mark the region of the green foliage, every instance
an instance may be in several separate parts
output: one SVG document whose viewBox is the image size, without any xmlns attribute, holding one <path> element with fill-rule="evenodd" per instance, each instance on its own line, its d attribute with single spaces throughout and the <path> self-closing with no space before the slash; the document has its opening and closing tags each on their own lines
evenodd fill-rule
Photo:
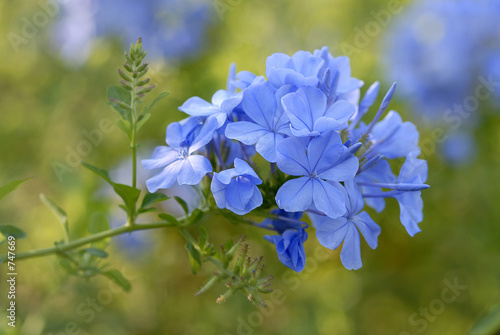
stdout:
<svg viewBox="0 0 500 335">
<path fill-rule="evenodd" d="M 157 208 L 149 207 L 156 203 L 168 200 L 170 198 L 169 197 L 162 193 L 147 193 L 144 198 L 138 211 L 138 213 L 142 213 L 154 210 Z"/>
<path fill-rule="evenodd" d="M 25 179 L 12 181 L 0 187 L 0 200 L 6 196 L 8 194 L 17 189 L 19 185 L 28 180 L 32 178 L 27 178 Z"/>
<path fill-rule="evenodd" d="M 472 335 L 492 335 L 497 334 L 500 330 L 500 304 L 497 304 L 490 309 L 488 313 L 481 318 L 474 326 L 471 330 L 469 334 Z"/>
<path fill-rule="evenodd" d="M 50 209 L 57 218 L 62 225 L 65 235 L 66 241 L 69 241 L 69 225 L 66 212 L 56 204 L 49 198 L 43 194 L 40 194 L 40 198 L 42 202 L 43 203 Z"/>
<path fill-rule="evenodd" d="M 12 236 L 16 238 L 17 239 L 21 239 L 26 237 L 26 233 L 24 231 L 17 227 L 10 225 L 0 225 L 0 233 L 5 237 Z"/>
<path fill-rule="evenodd" d="M 100 169 L 85 162 L 82 162 L 82 165 L 93 172 L 98 175 L 102 178 L 112 186 L 116 194 L 122 198 L 124 205 L 124 209 L 130 219 L 135 219 L 136 215 L 136 207 L 137 201 L 140 195 L 140 190 L 134 187 L 128 185 L 116 183 L 111 180 L 107 171 L 103 169 Z"/>
</svg>

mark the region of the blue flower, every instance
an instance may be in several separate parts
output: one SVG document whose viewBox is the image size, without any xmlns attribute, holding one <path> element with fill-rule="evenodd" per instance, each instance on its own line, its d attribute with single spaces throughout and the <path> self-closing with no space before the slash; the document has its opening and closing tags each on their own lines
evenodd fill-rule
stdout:
<svg viewBox="0 0 500 335">
<path fill-rule="evenodd" d="M 226 128 L 225 134 L 228 138 L 237 140 L 247 145 L 251 145 L 256 144 L 256 151 L 262 155 L 268 162 L 276 162 L 276 146 L 285 139 L 285 134 L 289 133 L 289 121 L 281 106 L 280 101 L 281 95 L 289 91 L 280 90 L 276 93 L 266 84 L 260 84 L 262 85 L 252 86 L 245 90 L 242 102 L 242 107 L 246 115 L 252 121 L 241 121 L 228 124 Z"/>
<path fill-rule="evenodd" d="M 259 225 L 265 228 L 274 230 L 280 234 L 283 234 L 286 230 L 291 229 L 300 229 L 306 224 L 299 221 L 303 214 L 303 212 L 292 212 L 294 213 L 287 212 L 281 209 L 273 209 L 270 213 L 279 216 L 279 218 L 267 218 Z"/>
<path fill-rule="evenodd" d="M 291 57 L 282 53 L 276 53 L 268 57 L 266 61 L 266 75 L 271 85 L 277 89 L 285 85 L 292 85 L 298 88 L 304 86 L 317 86 L 319 81 L 318 76 L 319 72 L 323 66 L 324 62 L 322 58 L 315 56 L 309 52 L 305 51 L 298 51 Z"/>
<path fill-rule="evenodd" d="M 396 182 L 397 177 L 392 172 L 389 162 L 383 159 L 378 161 L 375 165 L 363 172 L 358 174 L 354 180 L 360 184 L 364 184 L 371 183 L 375 184 L 380 183 L 391 184 Z M 373 197 L 366 197 L 365 202 L 368 206 L 374 209 L 379 213 L 383 211 L 385 207 L 385 199 L 383 193 L 384 193 L 381 187 L 373 186 L 361 186 L 363 194 L 369 194 Z"/>
<path fill-rule="evenodd" d="M 260 185 L 262 181 L 249 165 L 243 160 L 236 158 L 234 162 L 234 168 L 223 171 L 219 173 L 214 173 L 211 185 L 211 189 L 218 208 L 226 208 L 239 215 L 243 215 L 248 213 L 262 204 L 263 200 L 262 194 L 256 185 Z"/>
<path fill-rule="evenodd" d="M 369 246 L 373 249 L 377 248 L 378 241 L 378 237 L 381 231 L 380 227 L 375 223 L 365 211 L 362 211 L 364 204 L 363 198 L 359 188 L 354 181 L 350 180 L 345 182 L 345 188 L 337 184 L 333 184 L 343 195 L 343 201 L 346 207 L 346 211 L 344 215 L 334 219 L 324 216 L 322 216 L 315 220 L 316 230 L 316 236 L 320 244 L 330 249 L 335 250 L 343 242 L 342 250 L 340 256 L 342 264 L 349 270 L 356 270 L 362 267 L 360 244 L 360 231 Z"/>
<path fill-rule="evenodd" d="M 421 191 L 407 191 L 395 195 L 394 197 L 398 200 L 400 208 L 400 218 L 401 222 L 406 229 L 409 235 L 413 236 L 422 230 L 417 226 L 423 219 L 423 202 L 421 196 Z M 426 161 L 416 158 L 418 154 L 414 153 L 410 153 L 407 157 L 406 160 L 401 169 L 398 178 L 398 183 L 420 185 L 426 182 L 428 169 Z"/>
<path fill-rule="evenodd" d="M 368 138 L 371 142 L 371 146 L 367 154 L 368 158 L 372 157 L 377 154 L 380 154 L 390 159 L 402 157 L 406 157 L 409 153 L 413 152 L 418 153 L 420 150 L 418 145 L 419 137 L 419 133 L 413 123 L 409 122 L 403 122 L 399 114 L 394 111 L 390 111 L 383 120 L 375 124 Z"/>
<path fill-rule="evenodd" d="M 332 130 L 339 131 L 347 127 L 349 119 L 355 114 L 356 110 L 355 106 L 344 100 L 338 100 L 329 107 L 327 105 L 327 96 L 320 90 L 313 87 L 304 87 L 299 89 L 294 93 L 288 94 L 282 98 L 283 107 L 286 112 L 291 123 L 291 131 L 294 136 L 316 136 L 324 132 Z"/>
<path fill-rule="evenodd" d="M 306 256 L 303 244 L 308 238 L 307 232 L 303 229 L 297 231 L 293 230 L 287 230 L 281 235 L 268 235 L 264 236 L 265 239 L 275 244 L 279 259 L 284 265 L 297 272 L 301 272 L 305 266 Z"/>
<path fill-rule="evenodd" d="M 166 138 L 166 142 L 169 146 L 158 146 L 154 151 L 151 158 L 142 161 L 144 168 L 149 169 L 163 168 L 163 171 L 146 181 L 146 185 L 149 191 L 153 193 L 160 189 L 166 189 L 171 187 L 175 183 L 193 185 L 198 184 L 207 173 L 212 171 L 212 167 L 208 158 L 200 155 L 193 155 L 193 153 L 201 148 L 211 141 L 213 136 L 214 131 L 221 127 L 225 119 L 217 116 L 212 116 L 207 118 L 204 122 L 199 118 L 191 117 L 179 122 L 172 123 L 167 127 Z"/>
<path fill-rule="evenodd" d="M 353 103 L 357 103 L 359 96 L 359 89 L 364 83 L 359 79 L 351 77 L 351 72 L 349 58 L 344 56 L 334 57 L 329 53 L 328 47 L 324 46 L 322 49 L 314 51 L 314 56 L 322 58 L 324 61 L 323 66 L 319 72 L 318 75 L 322 89 L 328 97 L 329 104 L 337 99 L 343 99 Z"/>
<path fill-rule="evenodd" d="M 283 184 L 276 194 L 277 206 L 289 212 L 305 211 L 312 205 L 332 218 L 338 217 L 345 213 L 345 208 L 341 192 L 326 180 L 335 182 L 353 179 L 358 169 L 358 159 L 342 143 L 340 136 L 335 132 L 331 131 L 314 138 L 308 143 L 302 138 L 287 138 L 277 146 L 277 164 L 281 171 L 292 176 L 298 176 L 299 178 L 290 180 Z"/>
<path fill-rule="evenodd" d="M 199 97 L 190 97 L 183 105 L 179 107 L 179 110 L 191 116 L 198 116 L 223 115 L 227 117 L 231 114 L 236 107 L 240 104 L 242 97 L 242 93 L 232 93 L 226 90 L 219 90 L 212 96 L 211 103 Z"/>
</svg>

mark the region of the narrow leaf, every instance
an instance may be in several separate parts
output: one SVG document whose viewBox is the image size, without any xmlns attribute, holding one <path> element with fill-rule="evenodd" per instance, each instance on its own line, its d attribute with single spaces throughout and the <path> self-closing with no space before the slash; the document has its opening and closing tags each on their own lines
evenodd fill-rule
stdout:
<svg viewBox="0 0 500 335">
<path fill-rule="evenodd" d="M 189 224 L 194 224 L 198 222 L 203 218 L 204 214 L 200 209 L 194 209 L 192 213 L 189 218 Z"/>
<path fill-rule="evenodd" d="M 166 213 L 162 213 L 158 215 L 158 216 L 165 221 L 175 225 L 180 225 L 180 222 L 175 217 L 170 214 Z"/>
<path fill-rule="evenodd" d="M 166 195 L 162 193 L 149 193 L 145 195 L 145 196 L 140 207 L 141 209 L 145 209 L 150 206 L 158 202 L 161 202 L 169 199 L 170 198 Z"/>
<path fill-rule="evenodd" d="M 200 270 L 201 266 L 201 257 L 199 252 L 194 247 L 189 241 L 186 245 L 186 248 L 188 251 L 189 258 L 191 267 L 193 274 L 195 274 Z"/>
<path fill-rule="evenodd" d="M 103 271 L 102 274 L 110 279 L 116 284 L 120 286 L 124 291 L 129 292 L 130 292 L 132 287 L 130 283 L 119 271 L 115 269 L 110 269 L 112 270 Z"/>
<path fill-rule="evenodd" d="M 107 171 L 103 169 L 98 168 L 92 165 L 85 162 L 82 162 L 82 165 L 91 171 L 98 175 L 110 184 L 113 185 L 113 183 L 111 180 Z"/>
<path fill-rule="evenodd" d="M 186 201 L 181 198 L 177 196 L 174 196 L 174 198 L 177 202 L 182 208 L 187 216 L 189 213 L 189 209 L 187 204 Z"/>
<path fill-rule="evenodd" d="M 131 138 L 131 126 L 129 121 L 122 119 L 118 119 L 116 122 L 117 126 L 126 134 L 129 139 Z"/>
<path fill-rule="evenodd" d="M 19 185 L 28 180 L 32 178 L 27 178 L 25 179 L 12 181 L 3 186 L 0 187 L 0 200 L 8 194 L 18 188 Z"/>
<path fill-rule="evenodd" d="M 137 134 L 143 126 L 144 126 L 151 116 L 151 113 L 147 113 L 137 122 L 136 127 L 136 128 Z"/>
<path fill-rule="evenodd" d="M 90 247 L 89 248 L 81 249 L 85 252 L 94 256 L 101 258 L 106 258 L 108 257 L 108 253 L 102 249 Z"/>
<path fill-rule="evenodd" d="M 62 225 L 65 232 L 66 238 L 68 241 L 69 239 L 69 226 L 66 212 L 56 204 L 53 201 L 43 194 L 40 194 L 40 198 L 42 202 L 45 205 L 50 209 L 60 222 Z"/>
<path fill-rule="evenodd" d="M 158 95 L 148 107 L 145 107 L 144 112 L 145 113 L 149 112 L 154 106 L 154 105 L 160 101 L 164 98 L 168 96 L 170 92 L 166 91 L 168 92 L 163 92 Z"/>
<path fill-rule="evenodd" d="M 26 233 L 22 230 L 21 229 L 11 225 L 0 225 L 0 233 L 6 237 L 11 236 L 15 237 L 17 239 L 21 239 L 26 237 Z"/>
</svg>

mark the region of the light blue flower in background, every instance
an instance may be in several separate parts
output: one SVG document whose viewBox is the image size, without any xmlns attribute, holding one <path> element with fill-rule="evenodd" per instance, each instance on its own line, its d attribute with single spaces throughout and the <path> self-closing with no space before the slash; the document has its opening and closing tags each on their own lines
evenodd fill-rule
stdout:
<svg viewBox="0 0 500 335">
<path fill-rule="evenodd" d="M 264 236 L 265 239 L 275 244 L 279 259 L 284 265 L 297 272 L 301 272 L 305 268 L 306 257 L 303 243 L 308 239 L 308 235 L 304 228 L 299 230 L 287 230 L 281 235 L 268 235 Z"/>
<path fill-rule="evenodd" d="M 343 216 L 333 219 L 326 216 L 320 216 L 315 219 L 316 231 L 316 236 L 320 244 L 330 249 L 335 250 L 343 242 L 342 250 L 340 256 L 343 265 L 349 270 L 362 268 L 360 245 L 360 231 L 369 246 L 373 249 L 377 248 L 378 241 L 378 237 L 381 231 L 380 227 L 374 222 L 366 212 L 362 210 L 364 206 L 364 202 L 359 188 L 353 180 L 345 181 L 345 188 L 337 184 L 331 184 L 340 191 L 343 197 L 343 201 L 346 207 L 346 211 Z"/>
<path fill-rule="evenodd" d="M 340 136 L 335 132 L 331 131 L 314 138 L 308 144 L 304 139 L 292 138 L 285 139 L 277 146 L 277 164 L 280 170 L 289 175 L 300 177 L 285 182 L 277 192 L 276 199 L 278 207 L 289 212 L 295 212 L 304 211 L 314 204 L 317 209 L 333 218 L 343 215 L 345 211 L 341 192 L 327 181 L 336 182 L 353 179 L 358 169 L 358 159 L 342 143 Z"/>
<path fill-rule="evenodd" d="M 56 49 L 60 49 L 63 57 L 72 62 L 84 62 L 93 47 L 94 42 L 97 38 L 108 37 L 119 37 L 126 46 L 131 42 L 142 36 L 148 49 L 148 56 L 155 58 L 162 58 L 172 60 L 180 60 L 192 57 L 198 54 L 205 44 L 207 28 L 212 24 L 214 15 L 212 3 L 206 0 L 154 0 L 146 1 L 124 0 L 81 0 L 61 2 L 61 15 L 56 22 L 53 29 L 53 38 Z"/>
<path fill-rule="evenodd" d="M 243 160 L 236 158 L 234 162 L 234 168 L 222 171 L 214 174 L 211 185 L 211 189 L 218 208 L 226 208 L 239 215 L 243 215 L 248 213 L 259 206 L 263 203 L 263 198 L 259 189 L 256 185 L 262 184 L 262 181 L 249 165 Z"/>
</svg>

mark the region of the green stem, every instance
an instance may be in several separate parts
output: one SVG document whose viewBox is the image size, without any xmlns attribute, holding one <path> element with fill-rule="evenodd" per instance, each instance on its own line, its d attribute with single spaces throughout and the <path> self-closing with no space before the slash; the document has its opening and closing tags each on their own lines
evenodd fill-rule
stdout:
<svg viewBox="0 0 500 335">
<path fill-rule="evenodd" d="M 107 238 L 125 233 L 139 230 L 143 230 L 161 228 L 175 226 L 174 224 L 167 222 L 154 222 L 150 223 L 143 223 L 131 225 L 126 225 L 116 228 L 108 230 L 89 236 L 74 240 L 68 243 L 62 244 L 52 247 L 22 252 L 16 254 L 16 260 L 38 257 L 64 252 L 77 248 L 81 246 Z M 1 260 L 5 255 L 0 255 Z"/>
</svg>

